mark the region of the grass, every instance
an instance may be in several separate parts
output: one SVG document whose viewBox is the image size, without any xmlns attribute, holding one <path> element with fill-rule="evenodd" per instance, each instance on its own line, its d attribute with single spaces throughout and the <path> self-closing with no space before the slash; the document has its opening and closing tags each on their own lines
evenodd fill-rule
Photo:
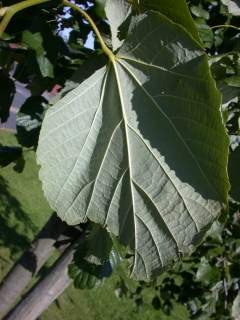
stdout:
<svg viewBox="0 0 240 320">
<path fill-rule="evenodd" d="M 52 212 L 45 200 L 42 191 L 40 182 L 38 179 L 38 168 L 35 161 L 35 153 L 27 150 L 24 154 L 26 165 L 23 173 L 19 174 L 13 170 L 13 164 L 1 169 L 0 176 L 0 277 L 1 280 L 25 248 L 26 249 L 36 233 L 46 222 Z M 125 298 L 120 299 L 115 296 L 115 285 L 118 278 L 117 274 L 106 281 L 103 287 L 92 290 L 76 290 L 71 286 L 44 312 L 40 318 L 42 320 L 104 320 L 122 320 L 133 320 L 137 319 L 150 320 L 165 320 L 169 319 L 180 320 L 187 320 L 187 315 L 185 309 L 178 306 L 174 314 L 171 318 L 164 316 L 160 310 L 154 310 L 151 306 L 151 302 L 154 292 L 151 288 L 146 293 L 146 300 L 140 310 L 137 308 L 133 300 Z M 13 134 L 5 131 L 0 131 L 0 143 L 4 145 L 17 145 L 16 139 Z"/>
</svg>

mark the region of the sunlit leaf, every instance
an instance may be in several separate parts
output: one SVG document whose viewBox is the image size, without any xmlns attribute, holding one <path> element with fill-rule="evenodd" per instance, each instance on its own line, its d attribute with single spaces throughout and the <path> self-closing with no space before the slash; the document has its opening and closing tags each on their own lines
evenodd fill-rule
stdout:
<svg viewBox="0 0 240 320">
<path fill-rule="evenodd" d="M 206 230 L 219 215 L 226 203 L 228 188 L 226 170 L 228 142 L 219 110 L 220 106 L 220 96 L 210 75 L 207 58 L 202 49 L 184 29 L 158 13 L 150 12 L 134 18 L 130 26 L 129 35 L 118 53 L 107 66 L 102 68 L 66 96 L 47 112 L 39 140 L 38 161 L 41 166 L 40 174 L 45 194 L 52 208 L 69 224 L 76 224 L 90 220 L 106 227 L 108 231 L 119 237 L 120 241 L 131 248 L 133 255 L 132 275 L 138 279 L 149 280 L 183 253 L 190 252 L 201 239 Z"/>
</svg>

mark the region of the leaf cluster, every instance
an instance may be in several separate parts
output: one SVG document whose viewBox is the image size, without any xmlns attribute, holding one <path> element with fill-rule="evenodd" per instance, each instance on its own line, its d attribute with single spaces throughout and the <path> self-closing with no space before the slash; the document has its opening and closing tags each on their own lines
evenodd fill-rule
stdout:
<svg viewBox="0 0 240 320">
<path fill-rule="evenodd" d="M 117 52 L 127 36 L 136 27 L 130 24 L 131 18 L 134 22 L 140 13 L 148 15 L 149 10 L 154 10 L 164 15 L 165 26 L 174 25 L 182 38 L 187 33 L 192 45 L 197 46 L 202 42 L 208 55 L 212 73 L 218 87 L 222 94 L 222 115 L 230 140 L 229 174 L 231 185 L 228 214 L 225 218 L 224 224 L 214 223 L 205 241 L 193 255 L 176 264 L 172 270 L 164 273 L 151 283 L 139 282 L 136 288 L 129 284 L 124 271 L 118 269 L 120 277 L 117 287 L 118 296 L 127 296 L 135 300 L 138 306 L 144 305 L 145 291 L 153 290 L 152 306 L 170 315 L 176 304 L 184 305 L 191 319 L 228 319 L 238 314 L 240 277 L 239 252 L 239 211 L 240 191 L 239 186 L 240 174 L 239 170 L 240 150 L 240 107 L 239 102 L 240 92 L 239 15 L 240 17 L 238 1 L 192 0 L 187 2 L 194 21 L 192 19 L 184 1 L 123 1 L 75 1 L 82 6 L 94 20 L 108 46 Z M 103 66 L 105 62 L 98 40 L 93 36 L 93 49 L 86 49 L 85 44 L 91 31 L 90 26 L 71 9 L 64 8 L 54 1 L 39 8 L 30 8 L 18 14 L 9 26 L 4 40 L 0 40 L 0 80 L 4 85 L 0 89 L 1 98 L 0 113 L 1 121 L 6 122 L 17 83 L 22 82 L 31 92 L 31 97 L 24 102 L 17 115 L 17 139 L 24 148 L 37 147 L 39 135 L 46 109 L 46 100 L 42 96 L 43 92 L 52 90 L 57 85 L 64 88 L 54 101 L 59 100 L 85 80 L 95 71 Z M 77 288 L 92 288 L 101 284 L 105 278 L 109 276 L 119 263 L 120 245 L 110 237 L 108 232 L 92 222 L 84 240 L 80 242 L 73 263 L 68 270 Z M 22 149 L 0 146 L 1 167 L 22 158 Z M 133 254 L 124 250 L 122 256 L 133 263 Z M 97 151 L 98 156 L 103 153 L 100 139 Z M 127 243 L 132 245 L 129 235 L 124 234 Z M 129 218 L 127 224 L 130 228 L 132 224 Z M 92 167 L 96 165 L 97 161 L 92 161 Z M 182 82 L 180 77 L 176 85 Z M 165 53 L 166 67 L 168 62 Z M 209 72 L 205 66 L 204 72 Z M 68 164 L 64 163 L 64 170 Z M 146 200 L 146 207 L 150 206 Z"/>
</svg>

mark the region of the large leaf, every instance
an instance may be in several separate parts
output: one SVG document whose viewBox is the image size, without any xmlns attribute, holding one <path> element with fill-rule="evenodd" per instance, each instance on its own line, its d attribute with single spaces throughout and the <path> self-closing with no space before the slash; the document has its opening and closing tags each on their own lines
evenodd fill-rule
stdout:
<svg viewBox="0 0 240 320">
<path fill-rule="evenodd" d="M 89 219 L 104 226 L 132 249 L 134 255 L 132 274 L 136 279 L 149 279 L 178 257 L 182 253 L 189 252 L 199 242 L 208 226 L 218 217 L 226 202 L 228 187 L 226 168 L 228 148 L 228 142 L 219 111 L 220 103 L 220 96 L 210 75 L 206 55 L 199 46 L 184 29 L 158 13 L 150 12 L 133 19 L 126 41 L 115 58 L 68 94 L 47 112 L 40 136 L 37 157 L 41 167 L 40 174 L 45 194 L 52 208 L 69 224 L 77 224 Z"/>
<path fill-rule="evenodd" d="M 197 29 L 192 18 L 188 8 L 185 0 L 177 0 L 179 1 L 171 0 L 140 0 L 107 0 L 105 7 L 106 15 L 109 21 L 111 29 L 112 37 L 112 42 L 113 50 L 117 50 L 123 42 L 120 36 L 120 29 L 128 26 L 127 20 L 129 17 L 132 11 L 142 12 L 146 10 L 154 10 L 160 12 L 173 21 L 181 25 L 192 35 L 194 39 L 200 42 L 200 40 Z"/>
</svg>

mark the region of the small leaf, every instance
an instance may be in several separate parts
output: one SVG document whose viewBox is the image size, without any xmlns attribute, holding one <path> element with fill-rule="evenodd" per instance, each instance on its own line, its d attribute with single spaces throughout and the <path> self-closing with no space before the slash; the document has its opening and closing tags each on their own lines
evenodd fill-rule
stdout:
<svg viewBox="0 0 240 320">
<path fill-rule="evenodd" d="M 118 265 L 120 261 L 117 252 L 113 250 L 110 253 L 108 259 L 104 263 L 100 265 L 96 265 L 95 263 L 90 263 L 85 260 L 86 256 L 85 257 L 84 242 L 80 246 L 74 258 L 74 263 L 70 265 L 68 271 L 70 276 L 74 281 L 74 285 L 76 288 L 83 289 L 88 288 L 86 289 L 91 289 L 100 285 L 107 277 L 111 276 L 112 272 Z"/>
<path fill-rule="evenodd" d="M 15 85 L 12 79 L 2 70 L 0 70 L 0 121 L 2 122 L 6 122 L 9 116 L 10 108 L 14 97 L 15 91 Z"/>
<path fill-rule="evenodd" d="M 196 278 L 196 280 L 201 282 L 204 284 L 208 285 L 212 283 L 214 283 L 220 280 L 221 274 L 217 267 L 211 267 L 206 258 L 202 256 L 200 265 L 197 271 Z"/>
<path fill-rule="evenodd" d="M 15 162 L 19 159 L 22 158 L 22 148 L 20 147 L 4 146 L 0 145 L 0 166 L 3 167 L 7 166 L 8 165 L 13 162 Z"/>
<path fill-rule="evenodd" d="M 22 42 L 26 44 L 29 48 L 35 51 L 36 56 L 42 76 L 45 77 L 49 77 L 53 78 L 54 77 L 54 73 L 53 66 L 47 57 L 43 45 L 43 39 L 41 33 L 37 32 L 36 33 L 32 33 L 29 31 L 24 31 L 22 34 Z"/>
<path fill-rule="evenodd" d="M 208 25 L 204 19 L 198 18 L 195 21 L 199 34 L 201 39 L 204 44 L 205 47 L 210 49 L 213 45 L 214 41 L 214 35 L 213 31 Z"/>
<path fill-rule="evenodd" d="M 204 9 L 201 4 L 197 6 L 192 6 L 190 7 L 191 11 L 196 17 L 205 19 L 206 20 L 210 19 L 209 18 L 209 12 Z"/>
<path fill-rule="evenodd" d="M 229 13 L 235 16 L 240 16 L 240 1 L 238 0 L 221 0 L 222 3 L 226 6 L 227 6 L 228 10 Z"/>
<path fill-rule="evenodd" d="M 98 265 L 102 265 L 109 259 L 109 255 L 112 247 L 112 242 L 108 232 L 104 229 L 101 227 L 97 225 L 95 225 L 89 236 L 86 241 L 87 241 L 87 251 L 84 257 L 85 260 L 90 263 Z"/>
<path fill-rule="evenodd" d="M 230 194 L 234 201 L 240 202 L 240 146 L 238 146 L 234 151 L 230 152 L 229 158 L 228 169 L 229 177 L 231 186 L 230 193 Z"/>
<path fill-rule="evenodd" d="M 105 15 L 105 9 L 106 1 L 108 0 L 96 0 L 95 9 L 96 12 L 99 17 L 103 18 L 107 17 Z"/>
<path fill-rule="evenodd" d="M 19 143 L 23 146 L 28 147 L 37 146 L 38 142 L 39 135 L 42 123 L 47 102 L 47 100 L 40 96 L 32 96 L 27 99 L 20 109 L 17 114 L 16 120 L 17 132 L 17 138 Z"/>
<path fill-rule="evenodd" d="M 225 81 L 229 86 L 240 88 L 240 76 L 233 76 L 226 78 Z"/>
<path fill-rule="evenodd" d="M 240 294 L 239 292 L 234 300 L 232 307 L 232 316 L 234 320 L 240 320 Z"/>
</svg>

